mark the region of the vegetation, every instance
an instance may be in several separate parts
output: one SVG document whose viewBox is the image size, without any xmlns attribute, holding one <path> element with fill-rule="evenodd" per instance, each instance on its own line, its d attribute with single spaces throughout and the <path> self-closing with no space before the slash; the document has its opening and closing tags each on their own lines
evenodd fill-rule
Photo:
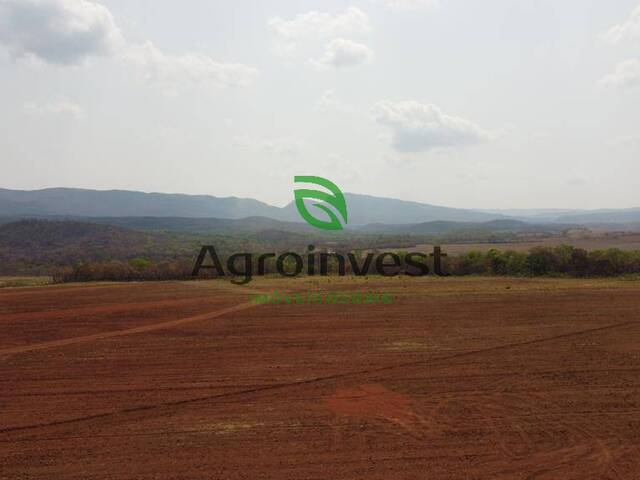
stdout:
<svg viewBox="0 0 640 480">
<path fill-rule="evenodd" d="M 280 252 L 293 251 L 304 252 L 309 244 L 321 244 L 337 250 L 351 250 L 367 248 L 388 248 L 407 247 L 428 239 L 401 235 L 357 234 L 339 235 L 288 232 L 270 229 L 233 235 L 225 234 L 160 231 L 137 231 L 112 225 L 73 221 L 32 219 L 13 222 L 0 225 L 0 276 L 34 276 L 55 274 L 56 278 L 69 277 L 69 268 L 75 272 L 70 278 L 129 279 L 161 279 L 171 275 L 181 279 L 184 272 L 190 273 L 201 245 L 215 245 L 217 252 L 223 257 L 238 252 Z"/>
<path fill-rule="evenodd" d="M 455 275 L 483 274 L 496 275 L 530 276 L 598 277 L 640 274 L 640 251 L 622 251 L 618 249 L 596 250 L 590 251 L 566 245 L 554 247 L 536 247 L 527 252 L 501 251 L 493 249 L 486 252 L 471 252 L 446 259 L 448 271 Z"/>
<path fill-rule="evenodd" d="M 214 245 L 223 263 L 232 253 L 253 252 L 255 265 L 260 253 L 289 251 L 305 253 L 309 244 L 316 244 L 317 251 L 356 252 L 360 255 L 369 251 L 397 251 L 402 259 L 412 245 L 442 240 L 434 237 L 369 233 L 331 234 L 323 235 L 267 230 L 239 235 L 201 234 L 185 232 L 135 231 L 116 226 L 70 221 L 23 220 L 0 226 L 0 276 L 52 276 L 55 282 L 86 281 L 119 281 L 189 279 L 201 245 Z M 526 252 L 503 251 L 471 252 L 445 258 L 444 269 L 454 275 L 493 275 L 590 277 L 640 275 L 640 251 L 623 251 L 615 249 L 588 251 L 570 246 L 538 247 Z M 270 258 L 265 264 L 265 274 L 274 273 L 276 269 L 275 260 Z M 328 270 L 331 275 L 338 272 L 338 263 L 331 259 Z M 495 237 L 483 237 L 484 241 L 503 240 L 502 234 Z M 472 240 L 472 233 L 468 232 L 457 241 Z M 296 268 L 289 260 L 285 266 L 289 270 Z M 352 273 L 347 261 L 346 274 Z"/>
<path fill-rule="evenodd" d="M 627 276 L 640 274 L 640 251 L 626 252 L 616 249 L 588 251 L 568 246 L 538 247 L 526 252 L 503 251 L 493 250 L 486 252 L 471 252 L 457 256 L 447 257 L 445 261 L 445 271 L 453 275 L 548 276 L 585 277 Z M 135 259 L 128 262 L 115 261 L 82 263 L 75 266 L 58 269 L 53 274 L 54 281 L 58 282 L 156 280 L 191 279 L 192 262 L 183 260 L 156 263 L 145 259 Z M 265 274 L 276 273 L 275 263 L 272 259 L 265 264 Z M 328 273 L 334 275 L 338 273 L 338 265 L 333 258 L 329 264 Z M 347 261 L 345 270 L 347 274 L 353 273 Z M 294 269 L 290 261 L 284 267 L 289 271 Z M 405 252 L 398 252 L 399 258 L 404 258 Z M 375 270 L 371 268 L 368 274 L 375 274 Z"/>
<path fill-rule="evenodd" d="M 0 278 L 0 288 L 28 287 L 32 287 L 43 286 L 51 283 L 53 278 L 46 276 L 42 276 L 40 277 L 4 277 Z"/>
</svg>

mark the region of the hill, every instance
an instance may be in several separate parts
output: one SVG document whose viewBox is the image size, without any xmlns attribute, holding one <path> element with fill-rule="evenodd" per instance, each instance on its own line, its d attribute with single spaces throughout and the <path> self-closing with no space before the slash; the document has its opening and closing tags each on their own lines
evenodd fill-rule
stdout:
<svg viewBox="0 0 640 480">
<path fill-rule="evenodd" d="M 568 215 L 563 215 L 557 218 L 557 221 L 570 223 L 593 224 L 609 224 L 613 223 L 624 224 L 636 224 L 640 223 L 640 208 L 633 208 L 629 209 L 621 209 L 613 210 L 609 209 L 605 210 L 599 210 L 588 212 L 584 212 Z"/>
<path fill-rule="evenodd" d="M 51 188 L 42 190 L 26 191 L 0 189 L 0 213 L 4 216 L 27 215 L 57 215 L 83 217 L 125 217 L 129 216 L 176 217 L 189 217 L 244 218 L 254 216 L 264 216 L 277 218 L 281 209 L 266 204 L 253 199 L 230 197 L 223 198 L 211 196 L 156 193 L 148 193 L 118 190 L 103 191 L 69 188 Z"/>
<path fill-rule="evenodd" d="M 286 226 L 286 222 L 277 222 L 266 219 L 243 220 L 140 218 L 119 219 L 100 218 L 102 222 L 120 222 L 121 226 L 86 221 L 29 219 L 0 224 L 0 275 L 48 275 L 56 268 L 92 262 L 138 262 L 155 264 L 170 263 L 186 271 L 191 267 L 202 245 L 214 245 L 221 256 L 242 252 L 262 253 L 266 252 L 305 251 L 309 244 L 321 245 L 330 243 L 335 248 L 353 249 L 374 248 L 389 244 L 398 246 L 415 244 L 415 239 L 402 235 L 372 235 L 350 231 L 319 233 L 308 231 L 289 231 L 278 229 L 274 225 Z M 140 227 L 139 221 L 147 227 L 146 231 L 132 230 Z M 159 231 L 160 227 L 178 229 L 171 231 Z"/>
<path fill-rule="evenodd" d="M 111 225 L 133 230 L 149 232 L 169 232 L 202 234 L 245 235 L 257 233 L 267 230 L 275 230 L 283 232 L 300 233 L 311 232 L 313 228 L 301 223 L 280 221 L 265 217 L 249 217 L 240 219 L 212 218 L 166 217 L 133 216 L 129 217 L 86 217 L 64 216 L 35 217 L 35 218 L 58 221 L 70 221 L 104 225 Z M 11 223 L 22 219 L 21 217 L 0 217 L 0 223 Z"/>
<path fill-rule="evenodd" d="M 410 224 L 390 225 L 378 223 L 366 225 L 357 229 L 360 232 L 387 234 L 428 235 L 442 236 L 455 233 L 466 234 L 470 238 L 484 238 L 483 235 L 509 232 L 518 233 L 557 233 L 571 228 L 573 225 L 554 223 L 534 224 L 518 220 L 502 219 L 500 220 L 491 220 L 487 222 L 447 222 L 439 221 Z"/>
<path fill-rule="evenodd" d="M 259 234 L 236 237 L 212 234 L 205 235 L 182 232 L 135 231 L 117 226 L 75 221 L 47 220 L 23 220 L 0 225 L 0 275 L 26 274 L 49 275 L 55 267 L 71 266 L 79 263 L 116 261 L 120 262 L 145 261 L 156 263 L 170 262 L 191 266 L 202 244 L 214 244 L 220 253 L 236 251 L 260 251 L 267 243 Z"/>
<path fill-rule="evenodd" d="M 427 222 L 412 224 L 395 224 L 391 225 L 376 223 L 378 224 L 369 224 L 357 229 L 359 231 L 364 232 L 388 234 L 393 233 L 397 234 L 401 233 L 413 235 L 441 235 L 453 232 L 470 232 L 474 231 L 479 232 L 516 232 L 550 230 L 547 226 L 529 224 L 525 222 L 516 220 L 502 219 L 504 220 L 493 220 L 486 222 L 462 222 L 440 221 Z"/>
<path fill-rule="evenodd" d="M 69 188 L 52 188 L 43 190 L 27 191 L 0 189 L 0 223 L 25 218 L 41 218 L 87 220 L 91 222 L 115 225 L 147 231 L 163 230 L 187 232 L 241 234 L 252 233 L 265 229 L 304 232 L 308 230 L 293 201 L 281 208 L 248 198 L 138 192 L 118 190 L 101 191 Z M 552 209 L 487 211 L 452 208 L 416 202 L 351 193 L 345 193 L 349 215 L 349 227 L 356 229 L 373 225 L 385 225 L 376 229 L 380 231 L 426 234 L 437 233 L 450 228 L 476 228 L 472 226 L 458 226 L 438 225 L 434 222 L 483 223 L 495 221 L 508 222 L 518 221 L 533 224 L 576 224 L 599 226 L 606 228 L 636 227 L 640 222 L 640 208 L 585 211 Z M 495 224 L 498 230 L 504 229 L 503 225 Z M 517 226 L 512 222 L 509 230 Z"/>
<path fill-rule="evenodd" d="M 52 188 L 43 190 L 27 191 L 0 189 L 0 215 L 7 217 L 26 216 L 116 217 L 174 217 L 197 218 L 238 219 L 259 217 L 288 222 L 300 222 L 300 217 L 293 202 L 282 208 L 269 205 L 254 199 L 197 195 L 150 193 L 116 190 L 103 191 L 67 188 Z M 345 197 L 349 208 L 349 223 L 353 225 L 364 225 L 370 223 L 416 223 L 440 220 L 478 222 L 507 217 L 502 215 L 462 209 L 458 209 L 360 194 L 346 193 Z"/>
<path fill-rule="evenodd" d="M 349 213 L 349 222 L 353 225 L 362 225 L 378 223 L 389 224 L 410 224 L 435 221 L 475 222 L 480 222 L 509 217 L 500 214 L 488 213 L 472 210 L 452 208 L 396 199 L 349 193 L 345 193 L 345 198 L 347 202 Z M 284 209 L 286 218 L 291 219 L 299 218 L 294 202 L 290 202 Z"/>
<path fill-rule="evenodd" d="M 193 242 L 188 239 L 178 239 L 168 234 L 137 232 L 110 225 L 102 225 L 80 222 L 25 220 L 0 226 L 0 274 L 30 273 L 35 274 L 49 274 L 52 267 L 73 265 L 79 262 L 104 261 L 115 259 L 126 261 L 141 257 L 157 259 L 171 255 L 181 255 L 194 250 Z"/>
</svg>

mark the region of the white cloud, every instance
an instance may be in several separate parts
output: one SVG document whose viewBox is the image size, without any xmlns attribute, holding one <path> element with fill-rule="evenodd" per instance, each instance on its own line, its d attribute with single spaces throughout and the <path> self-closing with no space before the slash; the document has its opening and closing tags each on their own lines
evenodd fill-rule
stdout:
<svg viewBox="0 0 640 480">
<path fill-rule="evenodd" d="M 61 116 L 76 119 L 80 119 L 84 118 L 84 111 L 79 105 L 71 102 L 60 101 L 58 102 L 52 102 L 37 104 L 39 103 L 29 103 L 24 105 L 23 110 L 28 115 L 37 117 L 56 116 Z"/>
<path fill-rule="evenodd" d="M 200 84 L 218 87 L 235 87 L 248 86 L 258 73 L 257 69 L 240 64 L 219 63 L 207 56 L 199 54 L 175 55 L 168 55 L 159 50 L 152 42 L 147 42 L 141 45 L 129 46 L 123 54 L 124 60 L 137 68 L 144 79 L 151 82 L 156 82 L 169 88 L 175 88 L 185 84 L 189 85 Z"/>
<path fill-rule="evenodd" d="M 299 15 L 292 19 L 286 20 L 279 17 L 273 18 L 268 22 L 269 27 L 276 39 L 276 51 L 281 55 L 289 58 L 304 57 L 311 59 L 313 63 L 318 64 L 317 58 L 324 52 L 324 56 L 321 61 L 331 62 L 333 57 L 325 57 L 333 53 L 327 49 L 326 43 L 330 42 L 328 48 L 339 48 L 338 44 L 331 46 L 337 40 L 361 35 L 372 31 L 372 27 L 368 17 L 363 11 L 356 7 L 350 7 L 341 13 L 335 14 L 313 11 Z M 338 55 L 343 52 L 334 52 Z M 363 51 L 360 48 L 361 56 Z"/>
<path fill-rule="evenodd" d="M 414 101 L 394 102 L 386 101 L 377 103 L 374 109 L 375 120 L 380 124 L 390 128 L 392 135 L 392 145 L 395 150 L 402 153 L 411 153 L 443 148 L 473 145 L 489 140 L 492 135 L 480 127 L 467 120 L 445 114 L 436 106 L 432 104 L 424 104 Z"/>
<path fill-rule="evenodd" d="M 170 89 L 175 89 L 183 85 L 191 86 L 195 84 L 219 87 L 247 86 L 257 74 L 256 69 L 237 63 L 221 63 L 203 54 L 167 55 L 150 42 L 134 45 L 126 42 L 108 9 L 100 3 L 90 0 L 0 0 L 0 44 L 4 44 L 15 58 L 36 59 L 46 63 L 62 65 L 76 65 L 84 63 L 89 57 L 108 56 L 124 60 L 127 65 L 134 68 L 147 80 L 156 82 Z"/>
<path fill-rule="evenodd" d="M 336 68 L 355 66 L 366 63 L 373 58 L 373 51 L 365 45 L 341 38 L 332 40 L 327 46 L 325 53 L 321 58 L 314 62 L 319 65 L 328 66 Z"/>
<path fill-rule="evenodd" d="M 607 75 L 600 80 L 600 82 L 603 86 L 610 87 L 614 87 L 624 89 L 640 86 L 640 61 L 636 59 L 631 59 L 617 64 L 613 72 Z"/>
<path fill-rule="evenodd" d="M 291 20 L 285 20 L 279 17 L 275 17 L 269 21 L 269 28 L 282 40 L 289 43 L 295 43 L 310 37 L 325 39 L 335 37 L 369 32 L 372 28 L 367 15 L 357 7 L 349 7 L 342 13 L 335 15 L 314 11 L 299 15 Z"/>
<path fill-rule="evenodd" d="M 434 8 L 439 6 L 439 0 L 384 0 L 384 3 L 389 7 L 396 10 L 415 10 L 423 8 Z"/>
<path fill-rule="evenodd" d="M 0 44 L 4 45 L 15 58 L 34 59 L 53 64 L 70 65 L 80 64 L 92 56 L 108 55 L 115 51 L 122 43 L 122 35 L 108 9 L 102 4 L 87 0 L 1 0 L 0 5 Z"/>
<path fill-rule="evenodd" d="M 624 22 L 613 26 L 605 33 L 600 37 L 605 41 L 613 45 L 621 43 L 622 41 L 640 39 L 640 5 L 635 8 L 628 19 Z"/>
<path fill-rule="evenodd" d="M 627 89 L 636 87 L 640 85 L 640 60 L 636 59 L 630 59 L 618 63 L 612 72 L 606 75 L 600 80 L 600 84 L 606 87 L 612 87 L 622 89 Z M 628 19 L 624 22 L 613 26 L 605 33 L 601 35 L 601 39 L 613 45 L 617 45 L 629 40 L 640 40 L 640 4 L 633 11 Z"/>
</svg>

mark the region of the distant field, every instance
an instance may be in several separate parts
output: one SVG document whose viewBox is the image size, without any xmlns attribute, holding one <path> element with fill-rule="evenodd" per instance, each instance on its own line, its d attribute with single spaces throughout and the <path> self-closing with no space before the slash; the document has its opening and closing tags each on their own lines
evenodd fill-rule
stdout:
<svg viewBox="0 0 640 480">
<path fill-rule="evenodd" d="M 587 250 L 591 250 L 615 248 L 627 251 L 640 250 L 640 234 L 636 233 L 626 233 L 622 234 L 603 234 L 585 238 L 566 236 L 557 236 L 536 240 L 528 240 L 517 242 L 480 243 L 450 244 L 442 244 L 443 251 L 453 254 L 465 253 L 471 251 L 487 251 L 491 249 L 520 251 L 525 252 L 535 247 L 544 246 L 555 246 L 564 244 Z M 416 246 L 416 251 L 431 251 L 432 245 L 426 244 Z"/>
<path fill-rule="evenodd" d="M 0 290 L 0 407 L 0 478 L 103 478 L 136 479 L 168 478 L 283 479 L 511 479 L 530 478 L 633 479 L 640 470 L 640 281 L 482 278 L 288 278 L 261 278 L 242 288 L 223 281 L 63 285 Z M 384 291 L 396 296 L 392 305 L 254 305 L 250 301 L 254 293 L 273 292 Z"/>
</svg>

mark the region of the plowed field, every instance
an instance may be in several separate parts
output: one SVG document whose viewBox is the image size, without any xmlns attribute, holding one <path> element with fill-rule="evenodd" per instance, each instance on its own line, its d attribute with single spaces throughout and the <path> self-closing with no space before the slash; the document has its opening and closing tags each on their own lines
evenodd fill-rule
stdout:
<svg viewBox="0 0 640 480">
<path fill-rule="evenodd" d="M 242 288 L 225 281 L 74 285 L 0 289 L 0 479 L 386 479 L 640 479 L 640 282 L 617 280 L 576 280 L 483 278 L 260 279 Z M 253 293 L 294 291 L 387 292 L 394 294 L 393 304 L 351 305 L 255 305 L 250 301 Z"/>
</svg>

